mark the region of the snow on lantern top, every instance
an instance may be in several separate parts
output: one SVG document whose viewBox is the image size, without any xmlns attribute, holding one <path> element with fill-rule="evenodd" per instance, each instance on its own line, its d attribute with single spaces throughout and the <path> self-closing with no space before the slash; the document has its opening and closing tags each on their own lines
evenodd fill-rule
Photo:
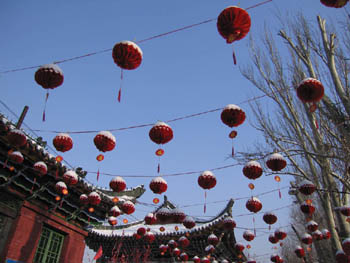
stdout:
<svg viewBox="0 0 350 263">
<path fill-rule="evenodd" d="M 61 85 L 63 85 L 62 84 L 64 80 L 64 76 L 62 70 L 55 64 L 47 64 L 42 66 L 36 71 L 35 76 L 35 81 L 41 86 L 45 89 L 54 89 Z"/>
<path fill-rule="evenodd" d="M 171 127 L 167 124 L 163 122 L 159 121 L 151 128 L 151 129 L 149 132 L 149 136 L 152 141 L 158 144 L 163 144 L 167 143 L 171 140 L 173 139 L 173 131 Z"/>
<path fill-rule="evenodd" d="M 221 114 L 221 119 L 224 124 L 230 127 L 230 128 L 239 126 L 240 125 L 244 122 L 246 117 L 245 113 L 239 106 L 232 104 L 228 104 L 223 110 Z"/>
<path fill-rule="evenodd" d="M 101 131 L 95 136 L 94 141 L 94 143 L 97 149 L 102 152 L 111 151 L 115 148 L 116 143 L 116 139 L 113 134 L 108 131 Z"/>
<path fill-rule="evenodd" d="M 135 68 L 139 67 L 142 61 L 143 56 L 143 52 L 142 51 L 138 45 L 131 41 L 121 41 L 115 45 L 112 52 L 112 56 L 116 64 L 123 69 L 130 70 L 137 69 Z"/>
</svg>

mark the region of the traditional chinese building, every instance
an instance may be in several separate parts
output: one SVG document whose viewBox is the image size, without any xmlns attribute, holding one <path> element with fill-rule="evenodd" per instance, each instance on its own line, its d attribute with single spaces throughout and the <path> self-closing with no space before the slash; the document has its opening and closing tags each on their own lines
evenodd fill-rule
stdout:
<svg viewBox="0 0 350 263">
<path fill-rule="evenodd" d="M 196 256 L 200 258 L 207 257 L 223 262 L 241 262 L 245 260 L 245 256 L 234 249 L 236 241 L 233 228 L 228 230 L 223 227 L 224 221 L 232 216 L 232 207 L 235 202 L 231 199 L 223 210 L 218 215 L 207 220 L 194 220 L 195 225 L 189 229 L 185 227 L 185 223 L 175 223 L 171 219 L 164 223 L 159 222 L 159 218 L 155 223 L 150 225 L 144 220 L 138 221 L 124 225 L 112 226 L 97 226 L 90 229 L 86 242 L 90 248 L 96 251 L 102 246 L 103 255 L 101 262 L 166 262 L 187 261 L 181 259 L 180 254 L 184 252 L 188 255 L 190 261 Z M 155 211 L 144 218 L 156 215 L 156 217 L 166 209 L 170 212 L 181 213 L 182 212 L 164 197 L 164 202 Z M 161 245 L 167 246 L 171 240 L 176 241 L 181 252 L 175 253 L 174 249 L 168 248 L 165 253 L 160 250 Z M 140 228 L 145 228 L 148 233 L 152 233 L 155 238 L 151 244 L 146 234 L 142 237 L 137 234 Z M 218 242 L 214 250 L 208 243 L 208 237 L 213 234 L 218 238 Z M 181 237 L 185 237 L 189 240 L 189 245 L 182 249 L 179 241 Z"/>
<path fill-rule="evenodd" d="M 82 262 L 85 246 L 85 239 L 88 235 L 87 226 L 92 225 L 96 226 L 105 221 L 107 212 L 115 205 L 119 205 L 126 200 L 134 202 L 144 193 L 145 189 L 141 186 L 121 192 L 117 194 L 108 190 L 97 187 L 89 183 L 84 178 L 87 173 L 81 168 L 73 169 L 79 177 L 76 185 L 69 187 L 66 195 L 58 195 L 55 186 L 57 182 L 62 180 L 62 175 L 70 168 L 60 162 L 46 150 L 46 143 L 40 138 L 33 138 L 20 129 L 20 124 L 16 125 L 7 120 L 4 116 L 0 115 L 0 262 L 41 262 L 50 263 L 63 262 L 78 263 Z M 88 211 L 89 205 L 80 204 L 80 197 L 83 193 L 87 195 L 93 191 L 99 194 L 101 198 L 101 203 L 94 207 L 94 212 Z M 39 176 L 33 168 L 34 162 L 43 161 L 47 167 L 47 174 Z M 25 144 L 18 146 L 11 137 L 11 132 L 16 132 L 25 138 Z M 15 157 L 13 152 L 18 152 Z"/>
</svg>

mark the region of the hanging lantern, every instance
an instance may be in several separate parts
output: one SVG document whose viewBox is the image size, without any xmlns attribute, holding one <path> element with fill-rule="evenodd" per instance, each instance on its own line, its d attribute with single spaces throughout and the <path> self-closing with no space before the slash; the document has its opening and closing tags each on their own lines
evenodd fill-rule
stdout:
<svg viewBox="0 0 350 263">
<path fill-rule="evenodd" d="M 258 198 L 256 197 L 251 197 L 246 203 L 246 208 L 251 212 L 255 213 L 259 212 L 262 208 L 262 204 Z"/>
<path fill-rule="evenodd" d="M 303 180 L 299 185 L 298 189 L 302 194 L 307 195 L 311 195 L 316 189 L 316 187 L 311 181 L 307 180 Z"/>
<path fill-rule="evenodd" d="M 274 213 L 270 212 L 266 212 L 265 214 L 264 212 L 263 219 L 266 224 L 269 224 L 269 228 L 271 228 L 271 225 L 277 222 L 277 217 Z"/>
<path fill-rule="evenodd" d="M 134 213 L 135 209 L 135 208 L 134 204 L 130 201 L 125 201 L 122 205 L 121 209 L 124 213 L 129 215 L 133 213 Z"/>
<path fill-rule="evenodd" d="M 198 256 L 194 256 L 192 259 L 193 262 L 196 263 L 201 263 L 201 261 L 199 257 Z"/>
<path fill-rule="evenodd" d="M 274 233 L 275 237 L 279 239 L 280 240 L 282 240 L 286 238 L 287 237 L 287 233 L 281 228 L 277 229 L 276 229 Z"/>
<path fill-rule="evenodd" d="M 315 211 L 316 208 L 315 207 L 312 203 L 313 202 L 309 202 L 305 201 L 300 205 L 300 208 L 302 212 L 311 216 Z"/>
<path fill-rule="evenodd" d="M 144 236 L 146 232 L 146 228 L 144 227 L 139 227 L 137 230 L 137 234 L 141 236 Z"/>
<path fill-rule="evenodd" d="M 279 240 L 274 234 L 270 234 L 268 239 L 270 243 L 271 242 L 272 244 L 276 244 Z"/>
<path fill-rule="evenodd" d="M 276 172 L 283 170 L 286 167 L 287 163 L 283 156 L 282 155 L 278 153 L 274 153 L 269 156 L 266 162 L 266 166 L 273 171 Z"/>
<path fill-rule="evenodd" d="M 185 213 L 181 210 L 179 208 L 175 208 L 171 210 L 170 213 L 172 220 L 175 223 L 182 223 L 186 217 Z"/>
<path fill-rule="evenodd" d="M 317 241 L 319 241 L 323 239 L 323 235 L 321 231 L 317 230 L 311 233 L 313 239 Z"/>
<path fill-rule="evenodd" d="M 8 140 L 10 144 L 14 147 L 21 147 L 25 146 L 27 142 L 27 138 L 26 136 L 21 130 L 17 129 L 12 129 L 7 135 Z"/>
<path fill-rule="evenodd" d="M 276 263 L 280 263 L 281 257 L 280 256 L 276 254 L 272 254 L 270 258 L 271 261 Z"/>
<path fill-rule="evenodd" d="M 151 225 L 155 224 L 157 220 L 154 214 L 152 213 L 148 213 L 145 217 L 144 219 L 145 223 L 145 224 L 150 225 Z"/>
<path fill-rule="evenodd" d="M 312 103 L 312 106 L 311 111 L 314 111 L 316 108 L 316 103 L 321 100 L 324 95 L 324 88 L 322 84 L 319 80 L 311 78 L 306 78 L 301 82 L 297 88 L 297 95 L 300 100 L 305 103 Z"/>
<path fill-rule="evenodd" d="M 184 252 L 180 254 L 180 257 L 181 261 L 185 261 L 184 262 L 188 261 L 189 257 L 189 256 Z"/>
<path fill-rule="evenodd" d="M 176 257 L 178 257 L 181 253 L 180 249 L 178 248 L 176 248 L 172 250 L 172 254 Z"/>
<path fill-rule="evenodd" d="M 236 243 L 234 246 L 235 250 L 239 252 L 243 252 L 243 251 L 245 248 L 244 244 L 240 243 Z"/>
<path fill-rule="evenodd" d="M 53 144 L 56 150 L 61 152 L 65 152 L 71 150 L 73 146 L 73 142 L 71 138 L 68 134 L 64 133 L 59 133 L 59 134 L 55 136 L 53 140 Z"/>
<path fill-rule="evenodd" d="M 45 99 L 45 104 L 43 114 L 43 121 L 45 121 L 45 113 L 46 105 L 49 95 L 49 91 L 50 89 L 54 89 L 62 85 L 62 84 L 64 80 L 64 76 L 62 70 L 55 64 L 47 64 L 42 66 L 35 72 L 35 75 L 34 77 L 36 82 L 43 88 L 47 90 L 46 96 Z"/>
<path fill-rule="evenodd" d="M 118 217 L 121 213 L 121 212 L 118 206 L 114 206 L 110 209 L 109 214 L 114 217 Z"/>
<path fill-rule="evenodd" d="M 302 243 L 307 244 L 305 245 L 309 245 L 312 244 L 313 240 L 311 235 L 307 233 L 304 233 L 302 237 L 301 238 Z"/>
<path fill-rule="evenodd" d="M 176 241 L 174 240 L 169 240 L 168 245 L 171 249 L 173 249 L 177 248 L 178 245 Z"/>
<path fill-rule="evenodd" d="M 193 229 L 191 228 L 195 227 L 196 224 L 193 218 L 189 216 L 186 216 L 183 222 L 183 225 L 188 229 Z"/>
<path fill-rule="evenodd" d="M 219 239 L 216 235 L 212 233 L 212 234 L 209 235 L 207 239 L 208 243 L 209 244 L 215 246 L 219 243 Z"/>
<path fill-rule="evenodd" d="M 69 170 L 64 173 L 63 178 L 64 182 L 69 186 L 74 185 L 78 183 L 78 176 L 75 171 L 71 170 Z"/>
<path fill-rule="evenodd" d="M 248 33 L 250 29 L 251 24 L 251 20 L 249 14 L 243 9 L 236 6 L 231 6 L 226 8 L 222 11 L 218 17 L 217 22 L 217 28 L 220 35 L 225 39 L 228 44 L 230 44 L 245 37 Z M 234 64 L 236 64 L 236 58 L 234 52 L 233 55 Z"/>
<path fill-rule="evenodd" d="M 313 232 L 317 230 L 318 229 L 318 225 L 317 222 L 316 222 L 312 220 L 310 221 L 306 224 L 306 227 L 309 232 Z"/>
<path fill-rule="evenodd" d="M 163 244 L 162 243 L 159 247 L 159 250 L 162 255 L 162 253 L 165 254 L 168 249 L 168 246 L 167 246 Z"/>
<path fill-rule="evenodd" d="M 94 138 L 94 143 L 97 149 L 102 152 L 112 151 L 115 147 L 116 143 L 116 140 L 113 134 L 108 131 L 100 131 Z M 96 159 L 99 161 L 101 161 L 104 159 L 104 155 L 103 154 L 99 154 Z M 97 182 L 99 178 L 99 170 L 98 168 L 97 177 Z"/>
<path fill-rule="evenodd" d="M 199 186 L 206 190 L 215 187 L 216 183 L 216 178 L 214 174 L 210 171 L 204 171 L 198 178 L 198 182 Z M 205 200 L 204 205 L 204 214 L 206 211 L 206 200 L 207 194 L 205 190 L 204 196 Z"/>
<path fill-rule="evenodd" d="M 336 252 L 336 256 L 335 256 L 337 263 L 348 263 L 350 259 L 348 258 L 350 257 L 343 252 L 345 251 L 339 250 Z"/>
<path fill-rule="evenodd" d="M 67 195 L 68 193 L 67 186 L 64 182 L 60 181 L 58 182 L 57 182 L 55 186 L 55 190 L 58 194 L 63 195 Z"/>
<path fill-rule="evenodd" d="M 249 179 L 254 180 L 260 177 L 262 177 L 261 176 L 263 172 L 262 168 L 258 162 L 254 161 L 249 161 L 243 168 L 243 174 Z"/>
<path fill-rule="evenodd" d="M 203 257 L 200 261 L 200 263 L 210 263 L 210 259 L 206 258 L 208 257 Z"/>
<path fill-rule="evenodd" d="M 167 143 L 173 139 L 173 131 L 171 127 L 167 124 L 163 122 L 159 121 L 150 129 L 149 134 L 149 136 L 152 141 L 157 144 L 162 145 Z M 164 150 L 160 148 L 156 151 L 156 155 L 160 158 L 164 153 Z M 159 174 L 160 172 L 160 163 L 158 163 L 158 167 L 157 170 Z"/>
<path fill-rule="evenodd" d="M 205 247 L 205 251 L 207 254 L 211 254 L 215 252 L 215 247 L 212 245 L 207 245 L 209 246 Z"/>
<path fill-rule="evenodd" d="M 147 232 L 144 236 L 145 241 L 149 243 L 150 244 L 154 242 L 155 238 L 154 234 L 151 232 Z"/>
<path fill-rule="evenodd" d="M 141 236 L 139 234 L 135 233 L 134 232 L 133 237 L 135 240 L 140 240 L 141 238 Z"/>
<path fill-rule="evenodd" d="M 254 240 L 255 236 L 254 233 L 249 230 L 245 230 L 247 231 L 244 231 L 243 236 L 244 239 L 249 242 L 253 240 Z"/>
<path fill-rule="evenodd" d="M 172 217 L 171 219 L 171 213 L 169 209 L 165 207 L 160 208 L 157 212 L 156 215 L 157 220 L 158 220 L 162 223 L 166 223 L 170 221 L 171 221 Z"/>
<path fill-rule="evenodd" d="M 320 2 L 324 5 L 328 7 L 339 8 L 341 8 L 345 6 L 349 0 L 320 0 Z"/>
<path fill-rule="evenodd" d="M 224 229 L 229 231 L 234 229 L 236 226 L 236 222 L 231 218 L 233 217 L 225 217 L 223 221 L 222 220 L 223 227 Z"/>
<path fill-rule="evenodd" d="M 13 151 L 8 155 L 10 156 L 8 156 L 11 161 L 17 164 L 19 164 L 23 163 L 24 159 L 23 154 L 22 156 L 21 152 L 17 151 Z"/>
<path fill-rule="evenodd" d="M 36 175 L 41 176 L 46 175 L 48 170 L 47 167 L 47 166 L 44 162 L 40 161 L 38 162 L 36 162 L 33 167 L 36 172 Z"/>
<path fill-rule="evenodd" d="M 183 248 L 185 248 L 189 246 L 190 242 L 185 236 L 181 236 L 183 237 L 180 237 L 178 241 L 180 246 Z"/>
<path fill-rule="evenodd" d="M 88 196 L 89 204 L 95 206 L 99 205 L 101 201 L 101 199 L 100 195 L 96 192 L 91 192 Z"/>
<path fill-rule="evenodd" d="M 83 204 L 83 206 L 88 204 L 89 203 L 88 196 L 85 194 L 81 194 L 79 198 L 79 201 L 82 206 Z"/>
<path fill-rule="evenodd" d="M 322 232 L 323 238 L 323 239 L 327 240 L 331 238 L 331 234 L 329 230 L 328 229 L 324 229 L 320 232 Z"/>
<path fill-rule="evenodd" d="M 350 215 L 350 206 L 342 206 L 344 207 L 340 207 L 339 210 L 342 215 L 347 216 L 349 217 Z"/>
<path fill-rule="evenodd" d="M 111 226 L 115 226 L 117 224 L 117 220 L 116 217 L 112 216 L 111 216 L 109 217 L 108 218 L 108 222 Z"/>
<path fill-rule="evenodd" d="M 126 183 L 124 179 L 122 177 L 118 176 L 114 177 L 110 182 L 109 185 L 111 189 L 115 192 L 119 192 L 124 191 L 126 187 Z"/>
<path fill-rule="evenodd" d="M 118 100 L 120 103 L 121 97 L 121 93 L 123 77 L 123 70 L 133 70 L 140 66 L 141 62 L 142 62 L 143 54 L 141 50 L 138 45 L 137 46 L 134 42 L 128 41 L 123 41 L 116 44 L 115 45 L 112 52 L 112 56 L 114 61 L 121 69 L 121 83 L 120 88 L 118 94 Z"/>
<path fill-rule="evenodd" d="M 301 258 L 305 257 L 305 253 L 304 249 L 300 246 L 296 246 L 295 250 L 294 251 L 297 257 Z"/>
<path fill-rule="evenodd" d="M 152 179 L 149 186 L 153 193 L 157 194 L 161 194 L 165 192 L 166 192 L 167 188 L 167 182 L 161 177 L 156 177 Z"/>
</svg>

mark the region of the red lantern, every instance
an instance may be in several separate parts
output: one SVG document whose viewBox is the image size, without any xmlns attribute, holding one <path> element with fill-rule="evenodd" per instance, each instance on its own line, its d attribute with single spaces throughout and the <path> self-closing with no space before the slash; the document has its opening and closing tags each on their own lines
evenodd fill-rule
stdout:
<svg viewBox="0 0 350 263">
<path fill-rule="evenodd" d="M 236 222 L 231 218 L 233 217 L 225 217 L 222 223 L 223 223 L 223 228 L 226 230 L 233 230 L 236 226 Z"/>
<path fill-rule="evenodd" d="M 192 259 L 194 263 L 200 263 L 201 261 L 199 257 L 198 256 L 194 256 Z"/>
<path fill-rule="evenodd" d="M 88 195 L 88 199 L 91 206 L 92 205 L 96 206 L 100 204 L 101 200 L 101 199 L 100 195 L 96 192 L 92 192 Z"/>
<path fill-rule="evenodd" d="M 221 114 L 221 119 L 223 123 L 231 128 L 236 127 L 237 127 L 242 124 L 245 120 L 246 116 L 244 111 L 238 106 L 233 104 L 228 104 L 223 110 Z"/>
<path fill-rule="evenodd" d="M 171 219 L 171 213 L 169 209 L 165 207 L 160 208 L 157 212 L 156 215 L 157 220 L 158 220 L 162 223 L 166 223 L 170 221 Z"/>
<path fill-rule="evenodd" d="M 337 263 L 348 263 L 350 261 L 350 257 L 343 252 L 345 251 L 339 250 L 336 253 L 336 259 Z"/>
<path fill-rule="evenodd" d="M 304 249 L 300 246 L 296 246 L 295 250 L 294 251 L 297 256 L 297 257 L 301 258 L 305 257 L 305 253 Z"/>
<path fill-rule="evenodd" d="M 278 238 L 276 238 L 274 234 L 270 234 L 268 239 L 270 243 L 271 242 L 273 244 L 275 244 L 279 241 Z"/>
<path fill-rule="evenodd" d="M 243 9 L 236 6 L 231 6 L 226 8 L 222 11 L 218 17 L 217 22 L 217 29 L 221 36 L 225 39 L 228 44 L 241 39 L 245 37 L 248 33 L 250 29 L 251 24 L 251 20 L 249 14 Z M 234 63 L 236 65 L 236 59 L 233 53 Z"/>
<path fill-rule="evenodd" d="M 188 229 L 192 229 L 196 224 L 193 218 L 189 216 L 186 216 L 183 222 L 183 225 Z"/>
<path fill-rule="evenodd" d="M 118 206 L 114 206 L 110 209 L 109 214 L 114 217 L 118 217 L 121 213 L 121 212 Z"/>
<path fill-rule="evenodd" d="M 26 136 L 21 130 L 17 129 L 12 129 L 7 135 L 8 140 L 11 145 L 15 147 L 20 147 L 25 146 L 27 142 L 27 138 Z"/>
<path fill-rule="evenodd" d="M 344 7 L 347 3 L 350 0 L 321 0 L 320 2 L 324 5 L 328 7 L 339 8 Z"/>
<path fill-rule="evenodd" d="M 207 240 L 210 245 L 216 246 L 219 242 L 219 241 L 218 237 L 214 234 L 213 233 L 209 235 Z"/>
<path fill-rule="evenodd" d="M 113 134 L 108 131 L 100 131 L 94 138 L 94 143 L 97 149 L 102 152 L 112 151 L 115 147 L 116 143 L 116 140 Z"/>
<path fill-rule="evenodd" d="M 323 238 L 324 239 L 328 240 L 329 239 L 331 238 L 331 234 L 329 230 L 328 229 L 324 229 L 320 232 L 322 232 Z"/>
<path fill-rule="evenodd" d="M 55 187 L 55 191 L 59 194 L 67 194 L 68 192 L 67 187 L 65 183 L 61 181 L 60 181 L 56 183 Z"/>
<path fill-rule="evenodd" d="M 254 180 L 258 178 L 262 175 L 263 171 L 262 168 L 258 162 L 254 161 L 249 161 L 243 168 L 243 174 L 248 178 L 252 180 Z"/>
<path fill-rule="evenodd" d="M 135 208 L 134 204 L 130 201 L 125 201 L 122 205 L 121 209 L 124 213 L 129 215 L 133 213 L 134 213 L 135 209 Z"/>
<path fill-rule="evenodd" d="M 161 194 L 165 192 L 166 192 L 167 188 L 167 182 L 161 177 L 156 177 L 152 179 L 149 186 L 153 193 L 157 194 Z"/>
<path fill-rule="evenodd" d="M 305 244 L 308 245 L 312 244 L 313 240 L 311 235 L 307 233 L 303 233 L 305 234 L 301 237 L 301 241 Z"/>
<path fill-rule="evenodd" d="M 68 134 L 64 133 L 59 133 L 59 134 L 55 136 L 53 140 L 53 144 L 56 150 L 61 152 L 65 152 L 71 150 L 73 146 L 73 142 L 71 138 Z"/>
<path fill-rule="evenodd" d="M 316 190 L 316 186 L 310 181 L 308 180 L 304 180 L 299 184 L 299 188 L 298 188 L 301 193 L 305 195 L 310 195 Z"/>
<path fill-rule="evenodd" d="M 150 225 L 155 224 L 157 220 L 154 214 L 152 213 L 150 213 L 146 215 L 144 219 L 146 224 Z"/>
<path fill-rule="evenodd" d="M 255 213 L 259 212 L 262 208 L 262 204 L 258 198 L 257 197 L 253 197 L 249 199 L 246 203 L 246 208 L 251 212 Z"/>
<path fill-rule="evenodd" d="M 271 255 L 270 259 L 272 262 L 279 263 L 281 258 L 280 257 L 280 256 L 276 254 L 272 254 L 274 255 Z"/>
<path fill-rule="evenodd" d="M 207 245 L 209 246 L 205 247 L 205 252 L 208 254 L 214 253 L 215 251 L 215 247 L 212 245 Z"/>
<path fill-rule="evenodd" d="M 189 257 L 185 252 L 184 252 L 180 254 L 180 257 L 181 261 L 188 261 Z"/>
<path fill-rule="evenodd" d="M 255 263 L 257 262 L 253 259 L 249 258 L 247 262 L 248 263 Z"/>
<path fill-rule="evenodd" d="M 344 207 L 340 207 L 339 209 L 342 215 L 343 214 L 345 216 L 350 216 L 350 206 L 342 206 Z"/>
<path fill-rule="evenodd" d="M 135 233 L 134 232 L 133 236 L 135 240 L 137 240 L 141 239 L 141 236 L 139 234 Z"/>
<path fill-rule="evenodd" d="M 316 222 L 312 220 L 310 221 L 306 224 L 306 227 L 308 231 L 313 232 L 317 230 L 318 229 L 318 225 L 317 222 Z"/>
<path fill-rule="evenodd" d="M 274 213 L 270 212 L 266 212 L 263 216 L 263 218 L 264 222 L 270 225 L 271 225 L 277 222 L 277 217 Z"/>
<path fill-rule="evenodd" d="M 168 243 L 168 246 L 172 249 L 178 248 L 177 247 L 178 245 L 176 241 L 172 240 L 171 239 Z"/>
<path fill-rule="evenodd" d="M 302 212 L 306 214 L 311 215 L 314 213 L 316 208 L 315 207 L 311 202 L 307 202 L 305 201 L 301 204 L 300 208 Z"/>
<path fill-rule="evenodd" d="M 270 155 L 267 160 L 266 162 L 266 166 L 273 171 L 276 172 L 283 170 L 286 167 L 287 163 L 283 156 L 282 155 L 278 153 L 273 153 L 275 154 Z"/>
<path fill-rule="evenodd" d="M 198 182 L 199 186 L 203 188 L 204 189 L 210 189 L 214 187 L 215 187 L 216 183 L 216 178 L 212 172 L 210 171 L 204 171 L 198 178 Z"/>
<path fill-rule="evenodd" d="M 234 246 L 235 250 L 239 252 L 243 252 L 243 251 L 245 248 L 244 244 L 240 243 L 236 243 Z"/>
<path fill-rule="evenodd" d="M 137 234 L 141 236 L 144 236 L 146 232 L 146 228 L 144 227 L 139 227 L 137 230 Z"/>
<path fill-rule="evenodd" d="M 81 205 L 87 205 L 89 203 L 88 196 L 85 194 L 81 194 L 79 198 L 79 201 Z"/>
<path fill-rule="evenodd" d="M 324 95 L 324 88 L 322 84 L 319 80 L 311 78 L 305 78 L 299 85 L 297 89 L 297 95 L 300 100 L 305 103 L 313 103 L 313 109 L 310 111 L 312 111 L 317 108 L 316 107 L 315 103 L 316 103 L 321 100 Z"/>
<path fill-rule="evenodd" d="M 184 248 L 188 247 L 190 243 L 190 242 L 185 236 L 181 236 L 183 237 L 180 237 L 178 241 L 181 247 Z"/>
<path fill-rule="evenodd" d="M 210 263 L 210 259 L 206 258 L 208 257 L 203 257 L 200 261 L 200 263 Z"/>
<path fill-rule="evenodd" d="M 120 192 L 125 190 L 126 186 L 126 182 L 125 181 L 122 177 L 118 176 L 114 177 L 110 182 L 109 185 L 112 190 L 116 192 Z"/>
<path fill-rule="evenodd" d="M 279 238 L 277 239 L 282 240 L 286 238 L 287 237 L 287 233 L 282 229 L 280 228 L 276 230 L 275 230 L 274 234 L 276 238 Z"/>
<path fill-rule="evenodd" d="M 9 159 L 13 162 L 17 164 L 19 164 L 23 163 L 24 159 L 23 155 L 18 151 L 14 151 L 9 154 Z"/>
<path fill-rule="evenodd" d="M 186 216 L 183 211 L 182 212 L 179 208 L 175 208 L 171 210 L 170 213 L 172 220 L 175 223 L 182 223 L 186 217 Z"/>
<path fill-rule="evenodd" d="M 254 240 L 255 236 L 254 233 L 248 230 L 246 230 L 245 232 L 244 230 L 243 237 L 244 239 L 249 242 L 253 240 Z"/>
<path fill-rule="evenodd" d="M 108 223 L 112 226 L 115 226 L 117 224 L 117 220 L 116 217 L 112 216 L 111 215 L 108 219 Z"/>
<path fill-rule="evenodd" d="M 145 237 L 146 242 L 151 243 L 153 243 L 155 239 L 155 237 L 153 233 L 152 232 L 148 232 L 144 235 L 144 239 Z"/>
<path fill-rule="evenodd" d="M 37 173 L 35 173 L 39 176 L 42 176 L 47 174 L 48 168 L 47 170 L 47 166 L 44 162 L 40 161 L 38 162 L 36 162 L 33 167 L 34 169 Z"/>
<path fill-rule="evenodd" d="M 181 252 L 179 248 L 174 248 L 172 252 L 175 257 L 179 256 Z"/>
<path fill-rule="evenodd" d="M 168 246 L 167 246 L 163 244 L 162 243 L 159 247 L 159 250 L 161 254 L 164 253 L 162 254 L 166 253 L 167 249 L 168 251 Z"/>
<path fill-rule="evenodd" d="M 78 182 L 78 176 L 75 171 L 71 170 L 69 170 L 64 173 L 63 178 L 64 181 L 68 186 L 77 184 Z"/>
<path fill-rule="evenodd" d="M 321 231 L 317 230 L 311 233 L 311 234 L 314 240 L 319 241 L 323 239 L 323 235 Z"/>
</svg>

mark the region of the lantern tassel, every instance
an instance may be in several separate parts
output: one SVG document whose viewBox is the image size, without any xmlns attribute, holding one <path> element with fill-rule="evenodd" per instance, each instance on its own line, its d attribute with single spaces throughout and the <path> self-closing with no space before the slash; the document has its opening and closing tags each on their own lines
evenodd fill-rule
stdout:
<svg viewBox="0 0 350 263">
<path fill-rule="evenodd" d="M 233 51 L 232 56 L 233 54 L 233 60 L 235 66 L 237 63 L 236 56 L 234 50 Z"/>
<path fill-rule="evenodd" d="M 233 158 L 234 156 L 234 146 L 232 144 L 232 154 L 231 152 Z"/>
<path fill-rule="evenodd" d="M 160 172 L 160 163 L 158 163 L 157 170 L 158 175 Z"/>
<path fill-rule="evenodd" d="M 34 187 L 37 179 L 38 178 L 34 177 L 34 182 L 31 189 L 30 194 L 32 194 Z"/>
<path fill-rule="evenodd" d="M 204 206 L 204 213 L 206 213 L 206 204 L 207 192 L 205 191 L 204 195 L 205 199 Z"/>
<path fill-rule="evenodd" d="M 97 182 L 99 179 L 100 172 L 98 168 L 97 175 Z"/>
<path fill-rule="evenodd" d="M 121 92 L 122 88 L 123 76 L 123 69 L 121 69 L 121 77 L 120 88 L 118 94 L 118 101 L 120 104 L 121 100 Z"/>
<path fill-rule="evenodd" d="M 281 200 L 282 196 L 280 189 L 278 189 L 279 193 L 279 197 Z"/>
<path fill-rule="evenodd" d="M 44 105 L 43 116 L 42 121 L 45 122 L 46 118 L 46 107 L 49 96 L 49 92 L 47 91 Z"/>
</svg>

